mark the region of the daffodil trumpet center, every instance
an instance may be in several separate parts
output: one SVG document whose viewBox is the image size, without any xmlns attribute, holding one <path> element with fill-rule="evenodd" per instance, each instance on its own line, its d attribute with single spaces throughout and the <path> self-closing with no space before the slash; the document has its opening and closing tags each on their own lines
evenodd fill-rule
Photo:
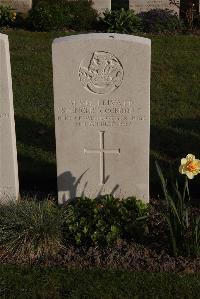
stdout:
<svg viewBox="0 0 200 299">
<path fill-rule="evenodd" d="M 198 166 L 197 163 L 193 162 L 195 161 L 189 161 L 191 162 L 187 163 L 186 168 L 189 172 L 192 172 L 198 170 Z"/>
</svg>

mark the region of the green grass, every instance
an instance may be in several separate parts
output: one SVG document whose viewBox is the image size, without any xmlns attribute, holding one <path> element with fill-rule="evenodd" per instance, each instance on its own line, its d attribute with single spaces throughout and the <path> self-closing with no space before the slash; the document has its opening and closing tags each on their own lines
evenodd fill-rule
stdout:
<svg viewBox="0 0 200 299">
<path fill-rule="evenodd" d="M 109 271 L 105 272 L 98 270 L 71 270 L 56 268 L 41 268 L 21 267 L 5 265 L 0 265 L 0 295 L 2 299 L 30 299 L 34 298 L 47 299 L 74 298 L 87 299 L 107 299 L 148 298 L 191 298 L 199 298 L 200 286 L 200 274 L 181 275 L 162 273 L 140 273 L 116 271 Z"/>
<path fill-rule="evenodd" d="M 5 31 L 9 36 L 10 42 L 15 110 L 18 154 L 21 190 L 56 190 L 56 170 L 54 124 L 52 74 L 51 51 L 51 44 L 53 39 L 65 33 L 40 33 L 21 31 Z M 157 193 L 158 183 L 154 165 L 155 159 L 165 162 L 172 160 L 178 161 L 188 153 L 193 153 L 200 157 L 200 111 L 199 107 L 200 93 L 200 36 L 185 36 L 149 36 L 152 41 L 152 68 L 151 91 L 151 191 Z"/>
<path fill-rule="evenodd" d="M 161 160 L 165 162 L 176 161 L 180 162 L 180 157 L 185 157 L 187 153 L 192 153 L 200 157 L 200 110 L 198 108 L 200 97 L 200 57 L 199 53 L 200 45 L 200 37 L 194 36 L 173 36 L 169 37 L 164 36 L 152 38 L 152 69 L 151 92 L 151 159 L 152 185 L 156 176 L 154 163 L 155 159 Z M 192 182 L 195 188 L 196 181 Z M 197 184 L 198 191 L 199 189 Z"/>
</svg>

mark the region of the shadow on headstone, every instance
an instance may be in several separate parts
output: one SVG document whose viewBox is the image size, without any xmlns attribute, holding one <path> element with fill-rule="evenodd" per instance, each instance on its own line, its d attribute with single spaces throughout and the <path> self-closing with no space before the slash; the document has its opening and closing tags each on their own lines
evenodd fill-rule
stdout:
<svg viewBox="0 0 200 299">
<path fill-rule="evenodd" d="M 62 203 L 64 203 L 68 201 L 69 200 L 75 199 L 77 196 L 77 190 L 79 183 L 80 185 L 81 180 L 85 174 L 88 170 L 88 168 L 86 171 L 81 174 L 79 178 L 74 177 L 70 171 L 67 171 L 58 176 L 58 190 L 63 193 L 62 198 Z M 87 182 L 85 182 L 81 196 L 82 197 L 84 197 L 84 191 L 87 186 Z"/>
<path fill-rule="evenodd" d="M 73 174 L 69 171 L 67 171 L 58 176 L 58 188 L 59 192 L 62 192 L 62 199 L 61 197 L 62 203 L 60 204 L 64 204 L 67 202 L 74 200 L 78 197 L 85 197 L 85 191 L 88 184 L 87 180 L 82 188 L 81 194 L 79 193 L 78 192 L 78 185 L 80 184 L 83 177 L 89 169 L 88 168 L 85 172 L 80 175 L 81 176 L 77 178 L 73 176 Z M 105 186 L 103 186 L 99 188 L 99 191 L 97 197 L 102 197 L 102 191 L 104 187 Z M 115 191 L 119 188 L 119 185 L 116 185 L 113 189 L 110 194 L 113 195 L 114 195 Z M 109 177 L 108 175 L 105 179 L 105 183 L 108 181 Z"/>
</svg>

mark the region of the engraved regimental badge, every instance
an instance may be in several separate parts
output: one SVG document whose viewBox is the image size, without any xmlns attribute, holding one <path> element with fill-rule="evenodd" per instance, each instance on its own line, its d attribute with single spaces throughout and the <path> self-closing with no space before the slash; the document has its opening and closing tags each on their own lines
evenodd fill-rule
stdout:
<svg viewBox="0 0 200 299">
<path fill-rule="evenodd" d="M 122 84 L 124 73 L 122 65 L 118 59 L 112 54 L 107 52 L 99 51 L 93 53 L 91 57 L 84 59 L 81 63 L 79 70 L 79 77 L 81 82 L 85 89 L 93 93 L 103 95 L 111 92 L 115 90 Z"/>
</svg>

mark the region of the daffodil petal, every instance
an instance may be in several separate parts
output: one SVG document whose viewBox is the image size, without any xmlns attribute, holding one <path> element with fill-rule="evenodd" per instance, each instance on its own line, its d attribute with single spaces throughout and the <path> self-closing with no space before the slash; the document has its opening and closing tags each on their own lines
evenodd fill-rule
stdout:
<svg viewBox="0 0 200 299">
<path fill-rule="evenodd" d="M 180 173 L 183 174 L 185 173 L 184 168 L 184 166 L 182 165 L 180 165 L 179 170 Z"/>
<path fill-rule="evenodd" d="M 182 158 L 181 161 L 181 165 L 183 165 L 187 163 L 187 159 L 186 158 Z"/>
<path fill-rule="evenodd" d="M 192 154 L 188 154 L 186 157 L 187 160 L 191 161 L 195 160 L 195 156 Z"/>
<path fill-rule="evenodd" d="M 194 174 L 190 172 L 187 172 L 185 173 L 189 179 L 193 179 L 194 178 Z"/>
</svg>

